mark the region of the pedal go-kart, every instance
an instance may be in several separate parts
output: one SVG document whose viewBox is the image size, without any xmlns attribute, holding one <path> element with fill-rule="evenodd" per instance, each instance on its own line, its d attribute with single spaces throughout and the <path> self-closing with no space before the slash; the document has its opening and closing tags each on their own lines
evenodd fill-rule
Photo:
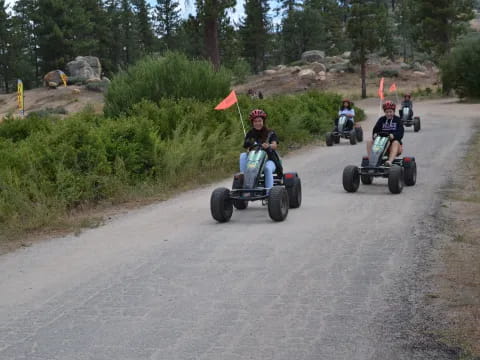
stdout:
<svg viewBox="0 0 480 360">
<path fill-rule="evenodd" d="M 255 143 L 249 152 L 245 173 L 238 173 L 234 175 L 232 190 L 222 187 L 215 189 L 211 196 L 210 206 L 212 217 L 219 222 L 225 222 L 229 221 L 232 215 L 234 206 L 238 210 L 243 210 L 247 208 L 250 201 L 257 201 L 261 200 L 263 204 L 267 204 L 269 216 L 273 221 L 283 221 L 287 217 L 289 208 L 299 208 L 302 200 L 301 181 L 296 172 L 283 173 L 280 157 L 276 163 L 277 170 L 274 174 L 274 184 L 269 193 L 265 187 L 264 168 L 268 158 L 267 152 L 261 148 L 261 144 Z"/>
<path fill-rule="evenodd" d="M 412 118 L 410 115 L 410 107 L 406 106 L 402 108 L 402 117 L 403 125 L 407 127 L 413 126 L 414 130 L 414 132 L 418 132 L 421 128 L 421 124 L 420 117 L 416 116 Z"/>
<path fill-rule="evenodd" d="M 417 173 L 415 157 L 410 157 L 396 158 L 393 162 L 391 166 L 385 166 L 385 161 L 388 159 L 387 154 L 390 143 L 389 133 L 380 133 L 375 139 L 372 148 L 370 159 L 365 156 L 362 160 L 361 166 L 350 165 L 346 167 L 343 172 L 343 187 L 348 192 L 356 192 L 359 187 L 360 181 L 365 185 L 371 185 L 374 177 L 379 177 L 388 178 L 388 187 L 391 193 L 396 194 L 401 193 L 404 185 L 411 186 L 415 185 Z"/>
<path fill-rule="evenodd" d="M 359 126 L 357 126 L 352 129 L 347 129 L 346 127 L 348 119 L 346 115 L 341 115 L 339 118 L 337 127 L 338 131 L 335 130 L 331 132 L 327 132 L 325 136 L 327 146 L 332 146 L 334 143 L 337 144 L 339 143 L 341 138 L 349 139 L 351 145 L 355 145 L 358 142 L 363 142 L 363 129 Z"/>
</svg>

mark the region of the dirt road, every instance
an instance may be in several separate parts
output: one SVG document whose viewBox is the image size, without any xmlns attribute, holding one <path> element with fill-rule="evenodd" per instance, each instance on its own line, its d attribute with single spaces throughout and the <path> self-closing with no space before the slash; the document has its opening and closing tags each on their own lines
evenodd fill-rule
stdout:
<svg viewBox="0 0 480 360">
<path fill-rule="evenodd" d="M 422 302 L 428 290 L 422 279 L 432 248 L 436 246 L 428 235 L 431 221 L 439 205 L 439 189 L 445 184 L 464 152 L 480 109 L 478 105 L 457 104 L 450 99 L 415 104 L 415 112 L 422 117 L 422 129 L 418 134 L 408 127 L 404 140 L 406 154 L 416 156 L 418 165 L 418 185 L 407 188 L 399 195 L 390 195 L 385 180 L 376 180 L 372 186 L 361 186 L 357 194 L 348 194 L 342 188 L 341 177 L 344 166 L 359 163 L 365 151 L 364 144 L 352 146 L 345 141 L 331 148 L 314 147 L 285 158 L 285 168 L 298 170 L 303 182 L 304 200 L 301 208 L 290 212 L 284 223 L 271 223 L 265 208 L 255 205 L 243 212 L 235 212 L 230 223 L 218 224 L 211 219 L 209 208 L 210 192 L 219 184 L 186 193 L 168 201 L 133 212 L 97 229 L 87 231 L 81 235 L 49 240 L 0 257 L 0 359 L 167 359 L 279 359 L 452 359 L 455 354 L 436 345 L 424 332 L 426 317 Z M 363 126 L 368 134 L 377 115 L 376 100 L 362 103 L 371 119 Z"/>
</svg>

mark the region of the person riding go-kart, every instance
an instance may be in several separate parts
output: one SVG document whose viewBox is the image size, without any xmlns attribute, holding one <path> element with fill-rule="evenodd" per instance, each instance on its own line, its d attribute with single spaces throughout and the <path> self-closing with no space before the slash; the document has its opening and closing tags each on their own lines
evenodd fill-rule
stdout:
<svg viewBox="0 0 480 360">
<path fill-rule="evenodd" d="M 266 127 L 267 114 L 262 110 L 256 109 L 251 112 L 249 117 L 252 127 L 245 136 L 243 147 L 249 151 L 240 154 L 240 173 L 234 175 L 232 190 L 225 188 L 216 188 L 211 197 L 211 212 L 214 219 L 220 222 L 230 221 L 234 207 L 239 210 L 247 208 L 249 201 L 261 200 L 268 205 L 268 211 L 271 218 L 275 221 L 282 221 L 287 217 L 289 208 L 298 208 L 301 203 L 301 181 L 296 172 L 284 173 L 281 160 L 276 151 L 279 142 L 276 133 Z"/>
<path fill-rule="evenodd" d="M 421 126 L 420 122 L 420 118 L 418 116 L 414 117 L 413 108 L 413 104 L 411 100 L 411 94 L 406 94 L 404 95 L 404 99 L 401 104 L 399 111 L 399 114 L 403 121 L 404 126 L 405 126 L 409 127 L 413 125 L 415 133 L 419 131 Z"/>
<path fill-rule="evenodd" d="M 335 127 L 333 131 L 326 133 L 326 142 L 327 146 L 331 146 L 335 143 L 339 143 L 341 138 L 349 139 L 351 144 L 354 145 L 358 142 L 363 141 L 363 129 L 359 126 L 354 127 L 354 123 L 355 111 L 353 107 L 353 103 L 349 99 L 344 99 L 338 113 L 338 115 L 335 119 Z"/>
<path fill-rule="evenodd" d="M 369 158 L 370 156 L 374 138 L 381 132 L 385 132 L 389 133 L 389 137 L 391 140 L 388 159 L 385 163 L 385 166 L 390 166 L 395 158 L 402 153 L 402 140 L 404 133 L 404 129 L 402 121 L 399 117 L 395 115 L 396 104 L 391 101 L 386 101 L 382 107 L 385 113 L 385 116 L 380 117 L 374 127 L 372 137 L 373 139 L 367 141 L 367 153 Z"/>
<path fill-rule="evenodd" d="M 396 194 L 402 192 L 404 183 L 408 186 L 413 186 L 416 182 L 416 163 L 414 157 L 410 157 L 396 158 L 403 152 L 402 141 L 404 131 L 402 121 L 399 117 L 395 115 L 395 103 L 388 101 L 382 105 L 386 115 L 379 118 L 373 130 L 372 139 L 367 141 L 367 150 L 368 156 L 364 157 L 360 167 L 350 165 L 345 168 L 343 174 L 343 183 L 344 189 L 348 192 L 357 192 L 360 181 L 364 184 L 369 186 L 372 182 L 374 177 L 384 177 L 388 178 L 388 186 L 390 191 Z"/>
</svg>

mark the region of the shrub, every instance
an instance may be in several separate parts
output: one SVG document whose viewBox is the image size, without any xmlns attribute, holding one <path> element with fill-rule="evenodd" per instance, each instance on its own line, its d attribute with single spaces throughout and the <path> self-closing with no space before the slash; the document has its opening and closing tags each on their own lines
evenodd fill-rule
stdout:
<svg viewBox="0 0 480 360">
<path fill-rule="evenodd" d="M 238 84 L 243 82 L 246 80 L 247 76 L 251 75 L 251 68 L 249 64 L 245 59 L 241 58 L 239 58 L 235 63 L 232 68 L 231 70 L 233 74 L 233 80 L 235 84 Z"/>
<path fill-rule="evenodd" d="M 480 97 L 480 68 L 478 65 L 480 62 L 480 33 L 473 33 L 460 40 L 457 44 L 441 63 L 442 80 L 445 93 L 454 89 L 459 97 Z"/>
<path fill-rule="evenodd" d="M 105 115 L 117 118 L 121 114 L 132 114 L 133 106 L 144 99 L 158 103 L 165 98 L 178 100 L 184 98 L 206 101 L 220 98 L 227 94 L 230 86 L 231 76 L 230 72 L 224 69 L 215 72 L 209 61 L 188 60 L 185 55 L 174 53 L 168 53 L 164 58 L 146 58 L 113 78 L 105 97 Z"/>
<path fill-rule="evenodd" d="M 379 76 L 384 77 L 392 78 L 393 77 L 398 77 L 399 75 L 399 71 L 395 69 L 382 69 L 378 74 Z"/>
</svg>

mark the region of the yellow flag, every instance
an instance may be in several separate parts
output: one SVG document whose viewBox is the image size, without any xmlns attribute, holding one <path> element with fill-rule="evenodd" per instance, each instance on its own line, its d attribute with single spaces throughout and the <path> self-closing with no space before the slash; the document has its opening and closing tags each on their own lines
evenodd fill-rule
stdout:
<svg viewBox="0 0 480 360">
<path fill-rule="evenodd" d="M 17 82 L 17 97 L 18 109 L 23 112 L 24 110 L 24 97 L 23 88 L 23 84 L 22 80 L 18 79 Z"/>
<path fill-rule="evenodd" d="M 60 75 L 64 85 L 64 87 L 67 87 L 67 82 L 68 78 L 66 74 L 62 72 Z"/>
</svg>

